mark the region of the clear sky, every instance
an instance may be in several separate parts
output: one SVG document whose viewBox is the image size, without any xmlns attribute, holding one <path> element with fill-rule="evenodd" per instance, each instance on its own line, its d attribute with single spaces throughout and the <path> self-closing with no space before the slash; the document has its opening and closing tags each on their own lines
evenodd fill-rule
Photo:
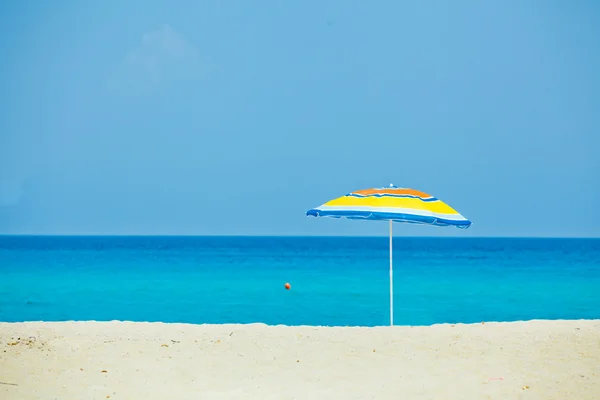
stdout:
<svg viewBox="0 0 600 400">
<path fill-rule="evenodd" d="M 34 0 L 0 2 L 0 232 L 32 234 L 115 234 L 386 235 L 386 223 L 312 219 L 304 211 L 350 191 L 391 184 L 418 189 L 436 195 L 475 223 L 470 230 L 403 225 L 396 228 L 397 235 L 517 236 L 600 236 L 600 2 L 591 0 L 501 1 L 279 1 Z"/>
</svg>

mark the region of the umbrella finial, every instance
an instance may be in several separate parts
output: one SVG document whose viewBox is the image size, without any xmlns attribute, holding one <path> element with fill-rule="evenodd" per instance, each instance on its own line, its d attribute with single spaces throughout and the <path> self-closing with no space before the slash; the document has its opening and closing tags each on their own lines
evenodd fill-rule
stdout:
<svg viewBox="0 0 600 400">
<path fill-rule="evenodd" d="M 389 188 L 395 188 L 396 186 L 392 183 L 390 183 Z"/>
</svg>

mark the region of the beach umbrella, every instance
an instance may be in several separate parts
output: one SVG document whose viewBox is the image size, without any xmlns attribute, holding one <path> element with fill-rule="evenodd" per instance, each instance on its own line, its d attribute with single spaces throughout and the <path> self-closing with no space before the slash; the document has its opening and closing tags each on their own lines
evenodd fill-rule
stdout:
<svg viewBox="0 0 600 400">
<path fill-rule="evenodd" d="M 320 217 L 341 218 L 364 220 L 389 221 L 389 255 L 390 261 L 389 265 L 390 285 L 390 325 L 393 325 L 393 266 L 392 243 L 392 222 L 399 222 L 431 225 L 442 227 L 454 227 L 465 229 L 470 226 L 471 222 L 445 203 L 435 197 L 417 190 L 390 185 L 389 187 L 367 189 L 356 191 L 330 201 L 318 207 L 307 211 L 306 216 Z"/>
</svg>

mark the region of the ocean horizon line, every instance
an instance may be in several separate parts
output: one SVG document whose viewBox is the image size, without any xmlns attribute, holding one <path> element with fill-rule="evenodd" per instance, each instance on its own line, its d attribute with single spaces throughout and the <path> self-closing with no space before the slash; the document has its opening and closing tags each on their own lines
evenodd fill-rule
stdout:
<svg viewBox="0 0 600 400">
<path fill-rule="evenodd" d="M 384 234 L 370 235 L 304 235 L 297 234 L 281 235 L 272 234 L 268 235 L 264 234 L 257 235 L 251 234 L 138 234 L 96 234 L 92 233 L 80 234 L 71 234 L 21 233 L 17 234 L 9 233 L 0 233 L 0 238 L 7 237 L 37 237 L 92 238 L 217 238 L 319 238 L 389 238 L 389 236 Z M 545 239 L 568 240 L 600 240 L 599 236 L 535 236 L 531 235 L 517 236 L 479 236 L 457 235 L 407 235 L 397 234 L 393 237 L 400 239 L 467 239 L 471 240 L 476 239 Z"/>
</svg>

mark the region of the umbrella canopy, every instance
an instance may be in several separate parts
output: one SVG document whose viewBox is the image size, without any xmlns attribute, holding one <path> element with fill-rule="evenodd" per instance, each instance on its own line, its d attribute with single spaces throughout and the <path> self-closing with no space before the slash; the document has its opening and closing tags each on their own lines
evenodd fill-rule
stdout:
<svg viewBox="0 0 600 400">
<path fill-rule="evenodd" d="M 453 226 L 464 229 L 470 226 L 471 222 L 445 203 L 433 196 L 417 190 L 405 188 L 400 188 L 390 185 L 389 187 L 360 190 L 332 200 L 316 208 L 307 211 L 307 216 L 375 220 L 388 220 L 400 222 L 424 224 L 439 226 Z"/>
<path fill-rule="evenodd" d="M 433 196 L 417 190 L 390 185 L 389 187 L 360 190 L 332 200 L 318 207 L 307 211 L 306 216 L 389 221 L 390 283 L 390 325 L 393 325 L 393 272 L 392 239 L 392 222 L 399 222 L 421 224 L 446 227 L 453 226 L 462 229 L 469 228 L 471 222 L 445 203 Z"/>
</svg>

